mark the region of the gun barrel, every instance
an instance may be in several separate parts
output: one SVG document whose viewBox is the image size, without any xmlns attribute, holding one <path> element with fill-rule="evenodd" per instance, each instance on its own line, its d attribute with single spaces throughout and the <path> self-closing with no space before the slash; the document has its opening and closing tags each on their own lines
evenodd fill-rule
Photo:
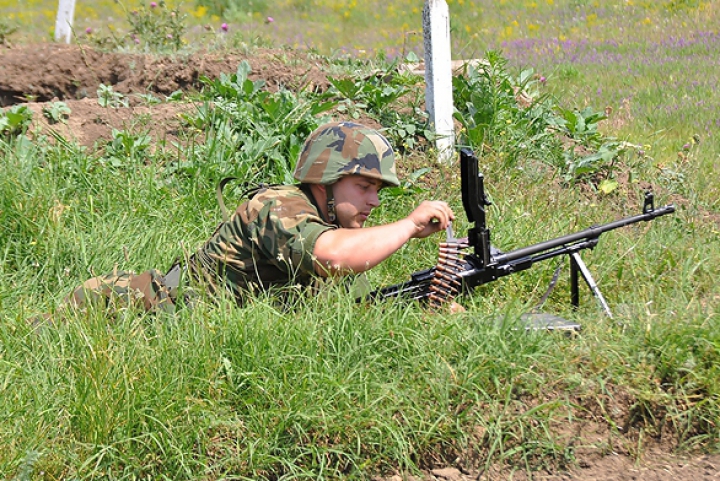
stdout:
<svg viewBox="0 0 720 481">
<path fill-rule="evenodd" d="M 493 257 L 491 264 L 503 264 L 530 256 L 565 245 L 584 240 L 597 238 L 602 234 L 609 231 L 632 224 L 644 221 L 649 221 L 657 217 L 675 212 L 675 206 L 671 204 L 640 214 L 622 219 L 606 224 L 591 227 L 581 231 L 529 246 L 494 256 Z"/>
</svg>

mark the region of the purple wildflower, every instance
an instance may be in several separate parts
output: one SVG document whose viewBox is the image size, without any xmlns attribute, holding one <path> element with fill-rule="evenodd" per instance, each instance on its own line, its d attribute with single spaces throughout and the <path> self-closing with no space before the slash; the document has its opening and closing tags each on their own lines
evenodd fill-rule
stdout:
<svg viewBox="0 0 720 481">
<path fill-rule="evenodd" d="M 152 8 L 156 8 L 158 4 L 157 3 L 153 1 L 153 2 L 150 3 L 150 7 Z"/>
<path fill-rule="evenodd" d="M 221 28 L 221 30 L 226 32 L 227 30 L 228 32 L 228 24 L 226 23 L 222 23 Z"/>
<path fill-rule="evenodd" d="M 272 23 L 274 22 L 274 18 L 270 16 L 268 16 L 265 23 Z"/>
<path fill-rule="evenodd" d="M 88 35 L 92 34 L 93 30 L 91 27 L 87 27 L 85 31 L 86 34 Z"/>
</svg>

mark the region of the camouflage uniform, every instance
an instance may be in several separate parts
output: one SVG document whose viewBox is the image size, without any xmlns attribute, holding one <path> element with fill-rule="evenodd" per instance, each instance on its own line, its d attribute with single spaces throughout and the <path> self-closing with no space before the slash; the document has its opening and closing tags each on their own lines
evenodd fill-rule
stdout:
<svg viewBox="0 0 720 481">
<path fill-rule="evenodd" d="M 189 260 L 190 277 L 214 293 L 227 288 L 241 303 L 244 291 L 259 288 L 265 289 L 294 284 L 309 285 L 315 277 L 315 262 L 313 251 L 317 238 L 325 231 L 337 228 L 331 184 L 348 175 L 359 175 L 382 181 L 384 185 L 399 185 L 395 170 L 393 150 L 387 139 L 372 129 L 351 122 L 337 122 L 324 125 L 311 134 L 305 144 L 293 175 L 302 185 L 274 187 L 262 190 L 240 206 L 229 220 L 221 224 L 213 235 Z M 163 276 L 155 269 L 138 274 L 122 271 L 91 279 L 74 291 L 67 301 L 74 306 L 81 306 L 89 300 L 123 305 L 138 304 L 149 310 L 173 310 L 177 291 L 177 281 L 169 281 L 170 274 Z M 309 183 L 326 185 L 328 219 L 324 219 L 310 192 Z M 355 284 L 366 289 L 364 277 Z"/>
<path fill-rule="evenodd" d="M 130 307 L 143 309 L 149 312 L 174 312 L 177 293 L 177 289 L 166 286 L 163 275 L 158 271 L 154 269 L 146 271 L 140 274 L 115 269 L 112 273 L 105 275 L 91 278 L 78 287 L 64 300 L 63 304 L 74 308 L 83 307 L 90 304 L 111 309 L 125 308 Z"/>
<path fill-rule="evenodd" d="M 219 284 L 224 284 L 240 301 L 243 290 L 263 289 L 295 283 L 302 285 L 310 285 L 315 273 L 315 262 L 313 251 L 316 240 L 323 232 L 337 227 L 325 221 L 307 193 L 298 186 L 279 186 L 260 191 L 250 200 L 239 206 L 233 216 L 219 227 L 215 233 L 193 257 L 190 264 L 193 275 L 207 284 L 211 291 L 216 292 Z"/>
</svg>

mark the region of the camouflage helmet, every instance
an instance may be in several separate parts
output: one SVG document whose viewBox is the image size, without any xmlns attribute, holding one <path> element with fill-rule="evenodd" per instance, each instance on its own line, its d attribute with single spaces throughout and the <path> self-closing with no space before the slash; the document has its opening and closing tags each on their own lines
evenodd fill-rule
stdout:
<svg viewBox="0 0 720 481">
<path fill-rule="evenodd" d="M 294 178 L 303 183 L 330 185 L 345 176 L 355 174 L 382 181 L 386 185 L 399 186 L 399 181 L 396 174 L 393 149 L 387 139 L 374 129 L 351 122 L 335 122 L 322 125 L 310 135 L 304 146 L 295 169 Z"/>
</svg>

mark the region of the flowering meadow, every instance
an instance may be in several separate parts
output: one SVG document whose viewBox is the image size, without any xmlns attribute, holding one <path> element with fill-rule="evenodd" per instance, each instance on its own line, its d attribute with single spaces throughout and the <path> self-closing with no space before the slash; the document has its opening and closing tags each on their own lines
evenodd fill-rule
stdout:
<svg viewBox="0 0 720 481">
<path fill-rule="evenodd" d="M 533 68 L 556 85 L 576 103 L 592 104 L 596 107 L 631 108 L 633 120 L 643 124 L 640 129 L 661 130 L 670 122 L 683 124 L 681 135 L 689 139 L 695 134 L 704 138 L 720 127 L 719 106 L 711 97 L 718 87 L 718 77 L 713 74 L 720 56 L 720 7 L 717 2 L 696 0 L 449 0 L 454 59 L 482 57 L 487 50 L 502 50 L 515 66 Z M 388 58 L 404 58 L 411 52 L 422 58 L 423 44 L 421 20 L 423 3 L 419 0 L 368 1 L 346 0 L 269 0 L 230 2 L 201 0 L 191 3 L 168 0 L 164 5 L 182 12 L 188 24 L 187 43 L 219 45 L 218 38 L 238 36 L 252 42 L 312 49 L 324 54 L 342 54 L 370 58 L 380 53 Z M 79 0 L 76 6 L 75 30 L 78 37 L 112 31 L 117 35 L 128 29 L 127 14 L 141 7 L 148 7 L 152 2 L 102 0 L 91 2 Z M 14 36 L 20 41 L 51 40 L 53 33 L 57 1 L 31 0 L 22 3 L 9 0 L 0 0 L 0 17 L 21 28 Z M 565 89 L 565 80 L 572 83 L 572 89 Z"/>
</svg>

